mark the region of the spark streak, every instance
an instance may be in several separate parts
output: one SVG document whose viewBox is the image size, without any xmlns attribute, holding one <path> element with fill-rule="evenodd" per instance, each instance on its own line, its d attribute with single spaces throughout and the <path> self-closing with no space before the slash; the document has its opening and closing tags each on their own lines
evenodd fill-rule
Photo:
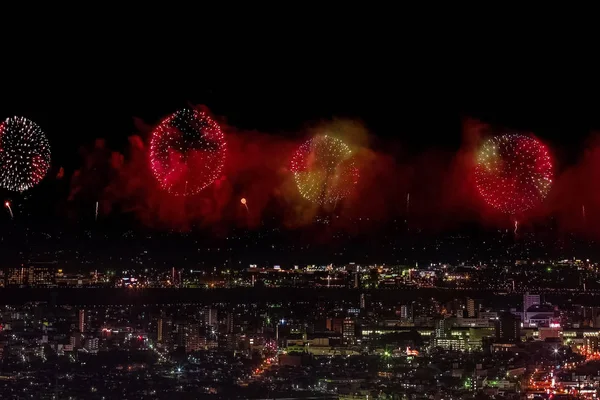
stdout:
<svg viewBox="0 0 600 400">
<path fill-rule="evenodd" d="M 8 209 L 9 213 L 10 213 L 11 219 L 14 219 L 14 215 L 12 209 L 10 205 L 10 202 L 6 201 L 5 203 L 5 207 Z"/>
<path fill-rule="evenodd" d="M 95 207 L 95 219 L 97 222 L 98 216 L 98 214 L 99 202 L 96 202 Z"/>
</svg>

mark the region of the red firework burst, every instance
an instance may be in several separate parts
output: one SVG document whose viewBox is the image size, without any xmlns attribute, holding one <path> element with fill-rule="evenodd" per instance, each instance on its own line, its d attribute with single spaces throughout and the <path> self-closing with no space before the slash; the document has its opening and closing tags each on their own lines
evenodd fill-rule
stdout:
<svg viewBox="0 0 600 400">
<path fill-rule="evenodd" d="M 195 110 L 184 109 L 176 112 L 161 122 L 152 134 L 150 153 L 151 166 L 154 174 L 162 188 L 175 195 L 187 195 L 196 194 L 208 186 L 220 176 L 224 163 L 226 151 L 226 143 L 219 125 L 206 114 Z"/>
<path fill-rule="evenodd" d="M 517 134 L 509 134 L 485 140 L 477 155 L 475 173 L 476 185 L 481 195 L 488 204 L 502 212 L 513 215 L 520 213 L 533 208 L 543 201 L 552 186 L 552 160 L 545 145 L 535 138 Z"/>
</svg>

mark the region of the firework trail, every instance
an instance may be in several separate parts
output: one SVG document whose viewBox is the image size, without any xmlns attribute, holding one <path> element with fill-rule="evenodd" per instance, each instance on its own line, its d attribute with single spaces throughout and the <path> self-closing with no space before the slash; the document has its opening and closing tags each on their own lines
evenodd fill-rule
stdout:
<svg viewBox="0 0 600 400">
<path fill-rule="evenodd" d="M 406 204 L 406 212 L 407 216 L 409 214 L 410 202 L 410 193 L 407 193 Z"/>
<path fill-rule="evenodd" d="M 514 233 L 516 236 L 518 229 L 518 221 L 515 220 L 514 225 Z"/>
<path fill-rule="evenodd" d="M 8 209 L 9 213 L 10 213 L 11 219 L 14 219 L 14 215 L 12 209 L 10 205 L 10 202 L 6 201 L 5 203 L 5 207 Z"/>
<path fill-rule="evenodd" d="M 585 224 L 586 217 L 585 206 L 586 205 L 582 205 L 582 217 Z"/>
<path fill-rule="evenodd" d="M 241 204 L 243 204 L 247 211 L 248 212 L 249 212 L 248 205 L 247 207 L 247 202 L 245 198 L 243 198 L 240 200 Z"/>
<path fill-rule="evenodd" d="M 95 205 L 95 220 L 97 221 L 98 218 L 98 214 L 99 202 L 96 202 Z"/>
</svg>

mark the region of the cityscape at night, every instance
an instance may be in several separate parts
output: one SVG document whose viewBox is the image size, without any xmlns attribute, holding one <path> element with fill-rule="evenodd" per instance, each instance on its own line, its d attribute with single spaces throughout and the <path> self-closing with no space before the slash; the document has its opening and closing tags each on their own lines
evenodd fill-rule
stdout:
<svg viewBox="0 0 600 400">
<path fill-rule="evenodd" d="M 0 94 L 0 399 L 95 400 L 129 399 L 306 400 L 598 399 L 600 395 L 600 186 L 600 103 L 561 94 L 557 83 L 520 85 L 506 75 L 441 76 L 419 66 L 404 66 L 372 60 L 375 70 L 340 68 L 330 78 L 325 72 L 263 77 L 239 75 L 225 79 L 180 71 L 163 82 L 137 62 L 136 80 L 94 62 L 107 76 L 80 80 L 67 69 L 20 78 L 17 70 Z M 82 53 L 76 67 L 86 72 L 89 59 Z M 166 52 L 152 62 L 167 63 Z"/>
</svg>

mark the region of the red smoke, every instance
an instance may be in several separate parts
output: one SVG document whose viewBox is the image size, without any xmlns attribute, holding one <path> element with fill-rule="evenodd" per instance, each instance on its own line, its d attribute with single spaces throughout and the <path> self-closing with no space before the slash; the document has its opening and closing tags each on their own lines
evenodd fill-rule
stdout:
<svg viewBox="0 0 600 400">
<path fill-rule="evenodd" d="M 551 216 L 555 218 L 558 228 L 564 232 L 576 232 L 596 239 L 600 239 L 600 213 L 598 207 L 600 203 L 600 190 L 594 183 L 600 181 L 600 134 L 594 134 L 586 144 L 583 154 L 578 163 L 565 169 L 562 173 L 558 174 L 549 196 L 543 207 L 536 216 L 540 218 Z"/>
<path fill-rule="evenodd" d="M 504 228 L 512 227 L 510 218 L 493 210 L 484 203 L 474 185 L 474 155 L 480 141 L 489 134 L 489 127 L 476 121 L 464 121 L 462 147 L 456 152 L 434 149 L 410 156 L 397 149 L 397 142 L 377 142 L 380 152 L 369 149 L 369 135 L 361 124 L 345 121 L 336 121 L 318 125 L 306 134 L 291 138 L 251 131 L 241 131 L 221 123 L 227 142 L 227 153 L 223 173 L 213 184 L 194 196 L 172 196 L 160 188 L 150 168 L 148 149 L 150 127 L 138 120 L 136 124 L 140 133 L 129 138 L 129 149 L 123 153 L 110 151 L 103 140 L 97 140 L 92 148 L 81 152 L 85 163 L 72 175 L 69 201 L 91 211 L 96 201 L 100 202 L 100 215 L 123 213 L 133 216 L 145 226 L 167 229 L 187 230 L 196 227 L 208 228 L 219 234 L 234 226 L 255 228 L 268 218 L 276 218 L 280 224 L 290 229 L 313 226 L 315 231 L 326 236 L 341 230 L 350 233 L 363 233 L 368 229 L 385 224 L 391 220 L 406 221 L 411 228 L 433 230 L 457 227 L 470 222 Z M 344 140 L 352 145 L 360 175 L 356 188 L 349 197 L 335 205 L 321 206 L 308 202 L 300 196 L 289 168 L 291 157 L 297 147 L 316 132 L 351 132 Z M 558 175 L 547 199 L 541 206 L 527 214 L 522 222 L 555 216 L 561 227 L 600 235 L 600 213 L 595 211 L 594 204 L 600 204 L 600 190 L 592 190 L 590 183 L 600 179 L 600 140 L 593 141 L 579 164 Z M 582 217 L 581 205 L 586 206 L 586 221 Z M 247 209 L 240 201 L 243 197 L 247 200 Z M 326 221 L 325 226 L 314 221 Z"/>
<path fill-rule="evenodd" d="M 240 131 L 223 125 L 227 143 L 227 154 L 223 174 L 211 185 L 197 195 L 184 197 L 171 195 L 160 188 L 150 168 L 147 142 L 151 130 L 139 119 L 136 123 L 142 134 L 129 137 L 129 150 L 123 154 L 107 150 L 104 140 L 97 140 L 93 148 L 82 153 L 85 165 L 72 176 L 70 201 L 86 203 L 88 208 L 98 200 L 101 205 L 101 214 L 113 212 L 131 213 L 146 226 L 185 230 L 197 226 L 209 227 L 219 232 L 231 225 L 257 227 L 265 217 L 276 216 L 288 228 L 312 225 L 317 221 L 328 220 L 327 231 L 346 230 L 357 232 L 367 226 L 381 224 L 393 218 L 408 219 L 414 226 L 439 228 L 462 221 L 465 216 L 473 217 L 476 204 L 469 175 L 474 139 L 465 140 L 466 146 L 456 154 L 434 150 L 410 158 L 368 150 L 369 137 L 363 126 L 351 121 L 334 121 L 316 126 L 303 137 L 292 139 L 255 132 Z M 291 157 L 298 145 L 316 132 L 337 132 L 353 146 L 356 164 L 360 175 L 356 189 L 349 197 L 335 205 L 321 206 L 307 201 L 300 196 L 289 168 Z M 473 125 L 467 125 L 465 132 L 472 136 Z M 248 209 L 239 202 L 241 198 L 246 198 Z M 406 200 L 410 192 L 410 205 Z"/>
</svg>

